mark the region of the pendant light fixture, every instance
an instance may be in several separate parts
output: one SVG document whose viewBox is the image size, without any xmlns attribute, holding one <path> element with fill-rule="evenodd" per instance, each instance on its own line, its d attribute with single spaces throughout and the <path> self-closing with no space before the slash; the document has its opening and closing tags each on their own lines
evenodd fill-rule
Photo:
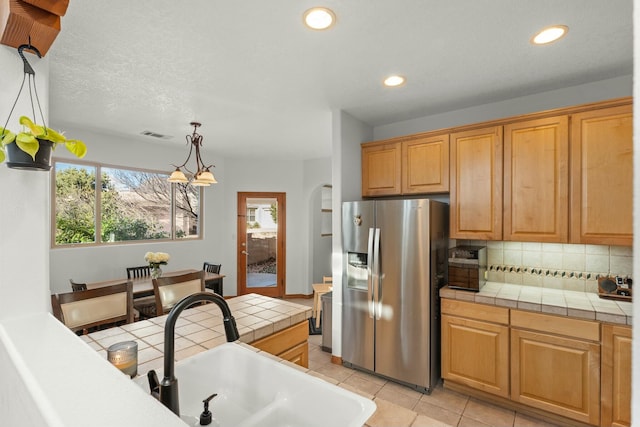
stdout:
<svg viewBox="0 0 640 427">
<path fill-rule="evenodd" d="M 194 127 L 193 133 L 190 135 L 186 135 L 187 144 L 191 147 L 187 158 L 183 164 L 179 166 L 173 165 L 177 167 L 168 179 L 169 182 L 182 183 L 190 183 L 195 186 L 209 186 L 218 182 L 210 170 L 213 165 L 206 166 L 202 160 L 200 152 L 203 136 L 197 133 L 197 128 L 202 124 L 198 122 L 191 122 L 190 125 Z M 195 172 L 190 171 L 186 166 L 190 159 L 195 148 L 195 155 L 196 165 Z M 192 175 L 191 181 L 181 169 L 183 169 Z"/>
</svg>

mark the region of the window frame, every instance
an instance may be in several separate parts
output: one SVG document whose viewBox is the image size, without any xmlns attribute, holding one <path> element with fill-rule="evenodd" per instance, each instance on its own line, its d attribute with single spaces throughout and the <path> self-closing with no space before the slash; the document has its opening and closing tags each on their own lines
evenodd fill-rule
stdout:
<svg viewBox="0 0 640 427">
<path fill-rule="evenodd" d="M 203 187 L 198 187 L 199 196 L 198 217 L 198 235 L 187 238 L 176 238 L 176 185 L 171 183 L 171 204 L 170 208 L 171 224 L 170 237 L 161 239 L 131 240 L 108 242 L 101 242 L 102 228 L 101 220 L 102 216 L 101 190 L 102 186 L 102 168 L 108 168 L 147 173 L 161 174 L 170 176 L 170 172 L 159 170 L 119 165 L 66 158 L 52 158 L 50 176 L 50 249 L 63 249 L 85 247 L 104 247 L 118 245 L 180 242 L 203 240 L 204 232 L 204 194 Z M 62 163 L 95 168 L 96 172 L 95 190 L 95 216 L 94 221 L 95 241 L 90 243 L 80 243 L 56 244 L 55 240 L 56 232 L 56 167 L 57 163 Z"/>
</svg>

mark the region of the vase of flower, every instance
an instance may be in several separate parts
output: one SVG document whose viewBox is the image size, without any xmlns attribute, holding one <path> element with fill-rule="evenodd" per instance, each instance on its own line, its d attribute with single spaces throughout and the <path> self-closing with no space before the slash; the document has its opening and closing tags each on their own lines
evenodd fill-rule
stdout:
<svg viewBox="0 0 640 427">
<path fill-rule="evenodd" d="M 168 262 L 170 257 L 167 253 L 159 252 L 147 252 L 145 255 L 145 261 L 148 262 L 151 270 L 151 275 L 152 279 L 156 279 L 162 276 L 162 271 L 159 265 L 166 265 Z"/>
<path fill-rule="evenodd" d="M 162 270 L 159 263 L 152 263 L 150 264 L 151 270 L 151 275 L 152 279 L 156 279 L 162 276 Z"/>
</svg>

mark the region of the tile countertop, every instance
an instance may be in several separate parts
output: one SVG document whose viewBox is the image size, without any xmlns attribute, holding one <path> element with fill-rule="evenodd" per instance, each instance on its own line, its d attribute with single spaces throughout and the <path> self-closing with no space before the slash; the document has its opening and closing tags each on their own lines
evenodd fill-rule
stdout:
<svg viewBox="0 0 640 427">
<path fill-rule="evenodd" d="M 236 321 L 241 342 L 249 343 L 272 334 L 311 317 L 311 307 L 255 294 L 248 294 L 226 300 Z M 163 369 L 164 327 L 167 315 L 140 321 L 91 333 L 79 337 L 106 359 L 108 347 L 116 342 L 135 340 L 138 344 L 138 375 L 144 375 L 151 369 Z M 226 342 L 221 310 L 214 304 L 206 304 L 184 310 L 176 322 L 175 351 L 176 361 L 186 358 Z"/>
<path fill-rule="evenodd" d="M 601 298 L 595 293 L 553 289 L 494 282 L 487 282 L 480 292 L 476 292 L 452 289 L 447 286 L 440 289 L 440 297 L 512 308 L 545 313 L 626 325 L 632 325 L 632 303 L 628 302 Z"/>
</svg>

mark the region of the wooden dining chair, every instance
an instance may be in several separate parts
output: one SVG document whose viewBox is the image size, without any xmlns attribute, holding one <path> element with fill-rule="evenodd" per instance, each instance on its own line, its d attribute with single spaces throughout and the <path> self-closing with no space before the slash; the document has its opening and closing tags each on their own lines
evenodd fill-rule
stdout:
<svg viewBox="0 0 640 427">
<path fill-rule="evenodd" d="M 223 289 L 222 278 L 215 279 L 205 280 L 205 288 L 213 290 L 213 292 L 223 296 Z M 220 274 L 221 268 L 221 264 L 215 264 L 207 262 L 204 262 L 203 266 L 203 270 L 209 273 Z"/>
<path fill-rule="evenodd" d="M 188 273 L 180 275 L 164 277 L 153 279 L 153 284 L 156 307 L 156 313 L 159 315 L 169 312 L 176 303 L 188 295 L 205 291 L 204 278 L 204 271 L 197 271 L 199 272 Z"/>
<path fill-rule="evenodd" d="M 87 284 L 85 283 L 81 283 L 73 281 L 73 279 L 69 279 L 71 285 L 72 291 L 82 291 L 87 290 Z"/>
<path fill-rule="evenodd" d="M 126 269 L 127 273 L 127 278 L 130 279 L 148 277 L 152 274 L 151 273 L 150 266 L 146 265 L 146 266 L 131 267 L 127 267 Z"/>
<path fill-rule="evenodd" d="M 203 270 L 207 272 L 212 273 L 219 274 L 221 269 L 221 264 L 215 264 L 207 262 L 204 262 L 203 266 Z"/>
<path fill-rule="evenodd" d="M 109 324 L 124 323 L 132 323 L 134 318 L 132 284 L 129 280 L 122 283 L 98 288 L 51 295 L 51 302 L 54 316 L 74 332 L 88 333 L 89 329 Z"/>
<path fill-rule="evenodd" d="M 321 298 L 324 294 L 332 291 L 333 285 L 332 276 L 323 276 L 323 280 L 322 284 L 312 284 L 314 292 L 314 300 L 313 304 L 312 315 L 315 319 L 315 323 L 316 329 L 320 327 L 321 312 L 322 310 Z"/>
</svg>

